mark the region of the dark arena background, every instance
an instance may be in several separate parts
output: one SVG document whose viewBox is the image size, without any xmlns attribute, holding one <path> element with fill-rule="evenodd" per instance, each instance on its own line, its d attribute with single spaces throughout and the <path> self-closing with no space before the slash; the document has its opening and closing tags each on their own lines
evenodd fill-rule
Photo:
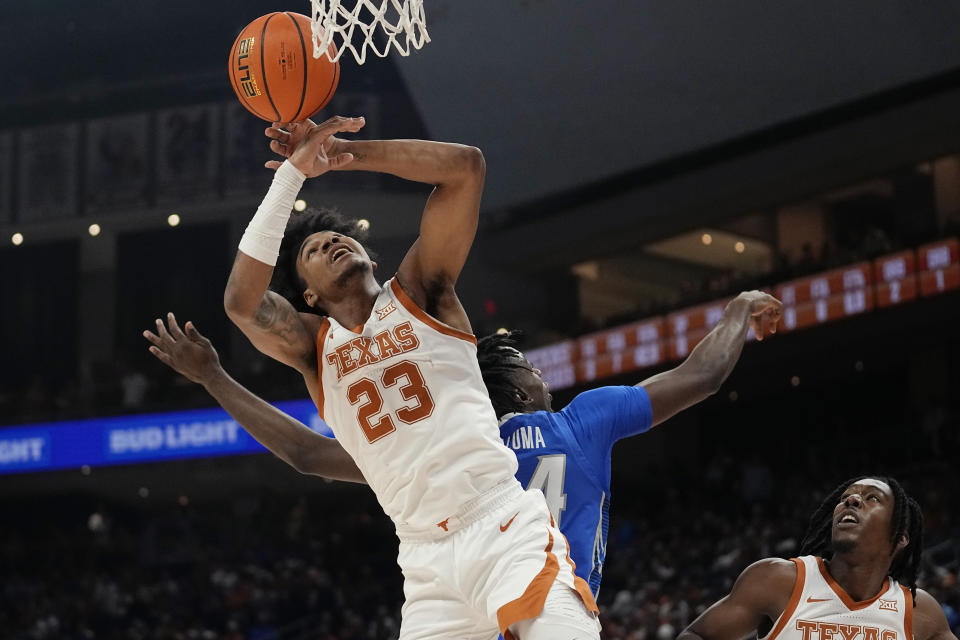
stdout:
<svg viewBox="0 0 960 640">
<path fill-rule="evenodd" d="M 365 115 L 361 138 L 432 138 L 479 146 L 488 164 L 479 235 L 457 288 L 477 335 L 521 328 L 526 351 L 553 387 L 555 409 L 598 384 L 633 384 L 682 360 L 739 291 L 762 288 L 782 299 L 786 310 L 776 337 L 747 344 L 737 367 L 717 394 L 647 434 L 622 441 L 614 448 L 611 523 L 600 603 L 604 639 L 668 640 L 726 592 L 741 569 L 761 557 L 796 555 L 810 513 L 841 480 L 863 473 L 896 476 L 924 508 L 927 535 L 919 585 L 939 599 L 956 634 L 960 623 L 960 465 L 960 37 L 960 4 L 950 1 L 621 2 L 424 0 L 431 42 L 405 58 L 343 59 L 339 90 L 321 115 Z M 0 636 L 6 638 L 361 640 L 397 637 L 402 590 L 393 529 L 369 488 L 303 476 L 261 449 L 202 390 L 153 359 L 140 333 L 169 310 L 198 324 L 238 381 L 308 424 L 317 419 L 299 376 L 256 351 L 223 313 L 222 293 L 241 234 L 271 180 L 262 122 L 245 112 L 230 90 L 224 63 L 236 33 L 255 17 L 278 9 L 310 14 L 310 3 L 280 5 L 251 0 L 179 3 L 103 1 L 98 3 L 6 2 L 0 9 L 0 46 L 7 68 L 0 103 Z M 308 182 L 302 198 L 368 220 L 383 279 L 390 276 L 414 237 L 427 188 L 378 174 L 343 173 Z"/>
</svg>

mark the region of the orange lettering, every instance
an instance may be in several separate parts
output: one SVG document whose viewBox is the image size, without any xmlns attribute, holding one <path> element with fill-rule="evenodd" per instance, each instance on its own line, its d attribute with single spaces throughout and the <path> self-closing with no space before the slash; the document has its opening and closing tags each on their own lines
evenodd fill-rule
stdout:
<svg viewBox="0 0 960 640">
<path fill-rule="evenodd" d="M 815 622 L 803 620 L 798 619 L 796 623 L 796 629 L 802 631 L 802 640 L 811 640 L 811 632 L 817 628 L 818 624 Z"/>
<path fill-rule="evenodd" d="M 843 640 L 854 640 L 855 637 L 861 633 L 862 629 L 859 625 L 854 625 L 840 624 L 839 629 L 842 635 Z"/>
<path fill-rule="evenodd" d="M 326 355 L 327 362 L 331 365 L 335 365 L 337 369 L 337 373 L 338 381 L 343 375 L 342 364 L 335 353 L 330 353 Z"/>
<path fill-rule="evenodd" d="M 838 623 L 821 622 L 819 626 L 820 640 L 833 640 L 838 630 Z"/>
<path fill-rule="evenodd" d="M 401 421 L 408 424 L 412 424 L 428 417 L 432 414 L 435 405 L 418 366 L 409 360 L 404 360 L 385 369 L 382 378 L 382 382 L 385 387 L 391 387 L 405 376 L 407 383 L 399 388 L 402 396 L 405 400 L 416 400 L 417 404 L 412 407 L 404 407 L 397 409 L 396 414 Z"/>
<path fill-rule="evenodd" d="M 402 352 L 388 331 L 384 331 L 374 336 L 374 341 L 377 343 L 381 359 L 385 359 L 395 355 L 399 355 Z"/>
<path fill-rule="evenodd" d="M 881 634 L 881 640 L 896 640 L 897 635 L 895 631 L 888 629 L 884 629 Z"/>
<path fill-rule="evenodd" d="M 369 338 L 361 337 L 351 341 L 351 345 L 359 350 L 358 367 L 363 367 L 369 364 L 375 363 L 380 361 L 380 358 L 370 350 L 374 343 Z"/>
<path fill-rule="evenodd" d="M 413 331 L 411 323 L 408 321 L 396 326 L 392 332 L 398 344 L 403 352 L 407 352 L 417 348 L 420 343 Z"/>
<path fill-rule="evenodd" d="M 375 383 L 368 378 L 362 378 L 348 387 L 347 392 L 347 398 L 351 405 L 357 405 L 363 397 L 367 399 L 358 408 L 357 418 L 361 428 L 366 437 L 371 444 L 395 431 L 395 426 L 389 413 L 381 417 L 376 424 L 371 424 L 371 420 L 381 409 L 383 405 L 383 399 Z"/>
<path fill-rule="evenodd" d="M 359 368 L 357 361 L 353 359 L 351 355 L 352 349 L 352 344 L 348 342 L 335 349 L 335 353 L 338 360 L 338 365 L 340 372 L 340 376 L 345 375 Z"/>
<path fill-rule="evenodd" d="M 879 630 L 877 627 L 864 626 L 864 640 L 878 640 Z"/>
</svg>

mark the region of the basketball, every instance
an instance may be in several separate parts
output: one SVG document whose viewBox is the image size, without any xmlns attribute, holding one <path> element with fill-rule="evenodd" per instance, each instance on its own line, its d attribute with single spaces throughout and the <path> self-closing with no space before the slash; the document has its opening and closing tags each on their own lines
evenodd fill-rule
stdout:
<svg viewBox="0 0 960 640">
<path fill-rule="evenodd" d="M 231 85 L 245 108 L 258 117 L 271 122 L 294 122 L 306 119 L 324 107 L 333 96 L 338 84 L 340 69 L 339 62 L 331 62 L 325 55 L 314 59 L 311 35 L 311 21 L 307 16 L 290 12 L 275 12 L 257 18 L 242 30 L 232 46 L 228 62 L 228 69 Z M 331 57 L 336 54 L 336 47 L 331 41 L 330 48 Z"/>
</svg>

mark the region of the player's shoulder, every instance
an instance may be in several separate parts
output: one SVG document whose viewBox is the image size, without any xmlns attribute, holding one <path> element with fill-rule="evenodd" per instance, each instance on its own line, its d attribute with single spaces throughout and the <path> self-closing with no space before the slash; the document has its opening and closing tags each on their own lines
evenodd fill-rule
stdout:
<svg viewBox="0 0 960 640">
<path fill-rule="evenodd" d="M 766 591 L 771 594 L 788 594 L 792 592 L 798 576 L 798 563 L 792 560 L 787 560 L 780 558 L 764 558 L 753 563 L 743 570 L 737 580 L 736 588 L 741 589 L 756 590 L 760 592 Z"/>
<path fill-rule="evenodd" d="M 327 316 L 314 313 L 304 312 L 298 312 L 301 321 L 308 332 L 312 334 L 317 334 L 326 325 L 330 325 Z"/>
<path fill-rule="evenodd" d="M 796 605 L 800 593 L 797 589 L 800 569 L 802 562 L 775 558 L 765 558 L 748 566 L 737 579 L 728 597 L 747 609 L 767 617 L 771 620 L 776 620 L 786 611 Z"/>
<path fill-rule="evenodd" d="M 918 640 L 955 638 L 951 631 L 943 609 L 938 601 L 926 591 L 918 588 L 916 594 L 913 621 L 914 637 Z M 910 597 L 908 592 L 907 597 Z"/>
<path fill-rule="evenodd" d="M 564 409 L 594 407 L 600 408 L 607 407 L 614 403 L 626 400 L 642 401 L 647 400 L 647 392 L 640 386 L 601 386 L 578 394 Z"/>
<path fill-rule="evenodd" d="M 743 574 L 749 573 L 766 579 L 784 578 L 788 577 L 791 581 L 795 579 L 797 575 L 797 563 L 793 560 L 774 557 L 769 557 L 754 562 L 745 569 Z"/>
<path fill-rule="evenodd" d="M 558 418 L 559 414 L 551 411 L 542 410 L 534 412 L 506 414 L 500 418 L 500 428 L 505 431 L 515 429 L 522 426 L 543 426 L 549 424 Z"/>
</svg>

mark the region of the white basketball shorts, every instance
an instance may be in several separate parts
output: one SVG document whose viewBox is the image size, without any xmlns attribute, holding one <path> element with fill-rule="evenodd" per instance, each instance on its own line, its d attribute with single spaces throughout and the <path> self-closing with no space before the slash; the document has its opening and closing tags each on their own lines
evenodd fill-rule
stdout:
<svg viewBox="0 0 960 640">
<path fill-rule="evenodd" d="M 398 562 L 405 577 L 400 640 L 491 640 L 501 633 L 509 640 L 513 637 L 508 628 L 516 622 L 536 618 L 541 612 L 553 584 L 557 581 L 575 591 L 583 603 L 582 610 L 570 615 L 580 618 L 573 623 L 598 629 L 597 606 L 585 581 L 575 575 L 573 562 L 569 559 L 567 541 L 555 525 L 541 491 L 526 492 L 516 483 L 475 511 L 458 516 L 460 527 L 438 540 L 417 540 L 400 535 Z"/>
</svg>

